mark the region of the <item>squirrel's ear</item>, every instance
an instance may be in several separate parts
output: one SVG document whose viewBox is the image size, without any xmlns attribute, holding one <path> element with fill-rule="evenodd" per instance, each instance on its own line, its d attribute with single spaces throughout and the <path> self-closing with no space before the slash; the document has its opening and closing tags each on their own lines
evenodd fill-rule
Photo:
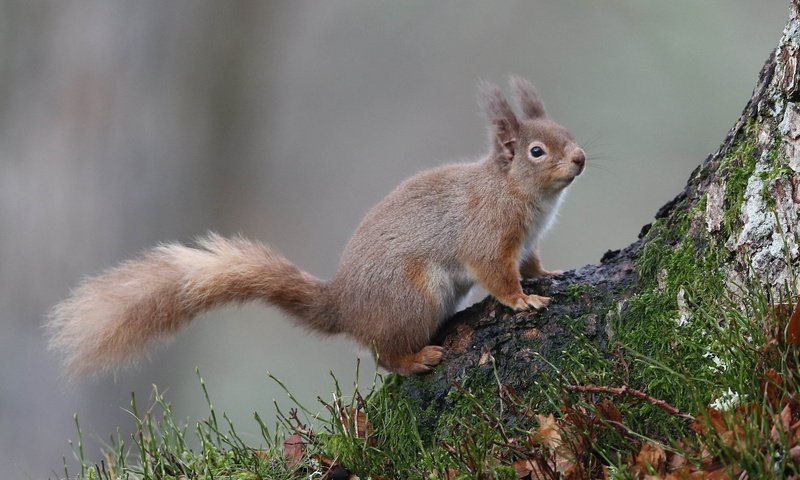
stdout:
<svg viewBox="0 0 800 480">
<path fill-rule="evenodd" d="M 526 117 L 530 119 L 540 118 L 546 116 L 545 108 L 543 103 L 539 98 L 535 88 L 530 82 L 518 76 L 512 75 L 510 78 L 510 85 L 520 108 Z"/>
<path fill-rule="evenodd" d="M 490 125 L 490 139 L 494 152 L 509 160 L 513 158 L 518 137 L 519 125 L 516 117 L 511 107 L 498 86 L 481 80 L 480 87 L 479 102 L 483 108 Z"/>
</svg>

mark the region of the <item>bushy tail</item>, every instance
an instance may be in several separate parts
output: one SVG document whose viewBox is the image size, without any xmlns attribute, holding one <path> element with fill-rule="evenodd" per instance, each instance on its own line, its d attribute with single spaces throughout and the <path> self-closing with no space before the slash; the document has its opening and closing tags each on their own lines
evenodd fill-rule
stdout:
<svg viewBox="0 0 800 480">
<path fill-rule="evenodd" d="M 48 326 L 51 348 L 64 354 L 68 376 L 105 372 L 134 362 L 152 340 L 168 338 L 198 314 L 220 304 L 261 299 L 279 307 L 300 320 L 301 325 L 322 333 L 337 333 L 337 318 L 331 307 L 326 283 L 304 272 L 265 245 L 240 238 L 228 239 L 211 234 L 200 240 L 195 248 L 177 244 L 166 244 L 145 252 L 141 257 L 124 263 L 84 282 L 68 298 L 53 309 Z"/>
</svg>

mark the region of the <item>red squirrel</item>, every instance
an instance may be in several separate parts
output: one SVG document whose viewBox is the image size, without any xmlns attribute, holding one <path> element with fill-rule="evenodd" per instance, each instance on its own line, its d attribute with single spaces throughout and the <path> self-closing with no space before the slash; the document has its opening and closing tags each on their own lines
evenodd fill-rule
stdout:
<svg viewBox="0 0 800 480">
<path fill-rule="evenodd" d="M 52 348 L 64 354 L 67 373 L 72 376 L 110 371 L 135 361 L 152 339 L 167 338 L 202 312 L 224 303 L 262 300 L 283 310 L 308 329 L 323 334 L 346 334 L 375 353 L 381 367 L 402 375 L 430 372 L 443 358 L 443 348 L 429 344 L 439 325 L 452 314 L 473 285 L 479 284 L 504 305 L 515 310 L 546 308 L 549 297 L 523 294 L 520 278 L 555 274 L 543 269 L 536 246 L 551 224 L 566 187 L 584 170 L 586 157 L 567 129 L 551 120 L 531 83 L 514 76 L 509 83 L 521 114 L 517 116 L 498 86 L 482 82 L 479 97 L 489 125 L 491 149 L 485 157 L 473 163 L 455 163 L 424 171 L 405 181 L 369 211 L 346 246 L 333 279 L 323 281 L 303 271 L 268 246 L 239 237 L 225 238 L 212 233 L 198 240 L 196 246 L 166 243 L 83 282 L 69 297 L 54 308 L 48 324 Z"/>
</svg>

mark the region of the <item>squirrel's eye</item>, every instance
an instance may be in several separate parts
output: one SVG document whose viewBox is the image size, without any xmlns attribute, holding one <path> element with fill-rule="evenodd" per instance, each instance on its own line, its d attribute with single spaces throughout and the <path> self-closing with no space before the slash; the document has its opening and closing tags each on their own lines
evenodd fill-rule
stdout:
<svg viewBox="0 0 800 480">
<path fill-rule="evenodd" d="M 531 148 L 530 153 L 532 157 L 537 158 L 542 157 L 545 153 L 545 152 L 543 148 L 539 146 L 535 146 Z"/>
</svg>

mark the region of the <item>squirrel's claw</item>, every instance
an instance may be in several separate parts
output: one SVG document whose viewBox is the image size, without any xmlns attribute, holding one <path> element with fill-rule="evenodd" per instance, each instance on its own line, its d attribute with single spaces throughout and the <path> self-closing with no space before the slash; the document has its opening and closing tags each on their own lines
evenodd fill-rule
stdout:
<svg viewBox="0 0 800 480">
<path fill-rule="evenodd" d="M 530 309 L 541 310 L 547 307 L 550 302 L 550 297 L 546 297 L 537 295 L 528 295 L 521 293 L 513 298 L 513 300 L 507 303 L 501 300 L 502 303 L 516 311 L 521 311 Z"/>
<path fill-rule="evenodd" d="M 550 302 L 550 297 L 546 297 L 537 295 L 525 295 L 525 301 L 528 306 L 532 307 L 537 310 L 541 310 L 546 308 Z"/>
<path fill-rule="evenodd" d="M 444 355 L 444 351 L 443 347 L 435 345 L 429 345 L 415 353 L 403 356 L 395 357 L 384 357 L 380 359 L 382 365 L 389 370 L 404 376 L 428 373 L 434 370 L 434 367 L 440 363 Z"/>
</svg>

